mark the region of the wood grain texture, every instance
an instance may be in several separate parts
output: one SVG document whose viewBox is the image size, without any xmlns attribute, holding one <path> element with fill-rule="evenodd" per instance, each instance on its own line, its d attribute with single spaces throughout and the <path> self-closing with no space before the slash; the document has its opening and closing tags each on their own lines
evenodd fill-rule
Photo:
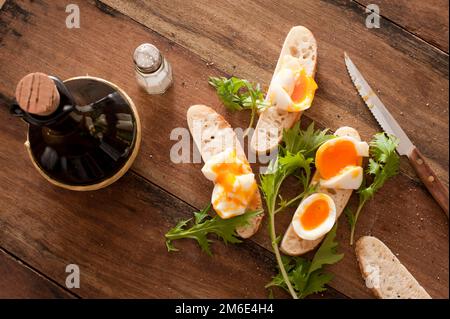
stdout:
<svg viewBox="0 0 450 319">
<path fill-rule="evenodd" d="M 75 291 L 80 297 L 151 298 L 221 298 L 268 297 L 264 288 L 274 269 L 274 262 L 270 253 L 251 242 L 238 246 L 215 243 L 213 249 L 214 257 L 210 257 L 201 251 L 193 240 L 175 242 L 175 246 L 180 249 L 180 253 L 168 253 L 164 241 L 164 233 L 180 219 L 190 217 L 193 208 L 131 173 L 107 189 L 94 192 L 74 192 L 54 187 L 41 178 L 28 161 L 19 132 L 25 133 L 25 125 L 18 121 L 12 121 L 1 133 L 1 139 L 10 143 L 0 143 L 1 162 L 4 168 L 0 173 L 0 182 L 2 186 L 0 224 L 0 245 L 62 285 L 66 279 L 65 266 L 74 263 L 80 267 L 81 287 Z M 23 193 L 16 191 L 22 188 L 27 183 L 27 201 L 22 201 Z M 1 117 L 4 121 L 9 117 L 3 106 L 0 110 Z M 15 286 L 6 286 L 11 290 Z"/>
<path fill-rule="evenodd" d="M 71 192 L 53 187 L 40 177 L 30 164 L 23 144 L 26 134 L 26 126 L 21 121 L 11 118 L 5 106 L 12 96 L 10 88 L 0 90 L 10 96 L 1 98 L 0 118 L 7 124 L 6 129 L 1 131 L 0 161 L 3 168 L 0 174 L 0 182 L 2 186 L 0 224 L 0 245 L 11 251 L 17 256 L 62 284 L 65 280 L 65 266 L 70 263 L 79 264 L 81 271 L 81 288 L 76 292 L 83 297 L 144 297 L 165 298 L 197 297 L 212 298 L 267 297 L 267 291 L 263 288 L 275 270 L 271 253 L 251 243 L 226 248 L 224 244 L 215 244 L 213 250 L 215 254 L 213 259 L 201 252 L 193 241 L 181 241 L 174 244 L 183 251 L 175 254 L 167 252 L 164 242 L 164 233 L 180 219 L 190 216 L 193 208 L 171 196 L 160 189 L 133 174 L 129 174 L 111 187 L 101 191 L 86 193 Z M 119 69 L 128 62 L 131 76 L 132 64 L 130 59 L 133 46 L 148 37 L 148 30 L 122 17 L 114 24 L 115 19 L 96 9 L 91 3 L 84 7 L 86 28 L 73 35 L 75 41 L 82 43 L 81 39 L 95 38 L 96 47 L 83 46 L 66 62 L 59 60 L 68 58 L 65 51 L 52 51 L 48 61 L 45 54 L 35 55 L 51 42 L 53 46 L 65 45 L 71 31 L 57 28 L 65 15 L 63 5 L 52 7 L 55 25 L 45 23 L 49 6 L 42 2 L 27 2 L 17 3 L 7 2 L 8 7 L 20 8 L 24 14 L 33 12 L 29 20 L 13 19 L 11 11 L 3 11 L 0 17 L 3 22 L 22 33 L 21 41 L 16 41 L 15 35 L 7 31 L 2 40 L 1 60 L 9 59 L 13 65 L 25 63 L 19 69 L 45 69 L 54 74 L 60 74 L 64 77 L 92 72 L 110 79 L 116 65 L 105 66 L 109 73 L 104 75 L 102 68 L 96 71 L 96 64 L 103 64 L 109 58 L 100 57 L 91 64 L 85 64 L 87 56 L 79 53 L 86 50 L 92 54 L 105 45 L 100 39 L 109 38 L 106 45 L 114 46 L 117 41 L 116 35 L 126 38 L 130 34 L 137 34 L 140 39 L 131 38 L 129 50 L 121 56 Z M 28 57 L 23 59 L 11 59 L 10 54 L 14 55 L 16 45 L 11 40 L 20 43 L 18 48 Z M 72 70 L 81 64 L 93 66 L 91 70 L 81 69 L 75 75 Z M 22 194 L 17 191 L 27 184 L 27 201 L 21 201 Z M 9 72 L 13 84 L 20 75 L 11 68 Z M 147 100 L 140 110 L 143 114 L 151 109 Z M 137 85 L 134 80 L 124 79 L 122 84 Z M 6 72 L 10 67 L 2 62 L 0 69 Z M 109 60 L 114 60 L 115 53 L 111 53 Z M 98 28 L 104 25 L 105 29 L 98 33 Z M 206 264 L 209 272 L 203 271 Z M 118 73 L 115 81 L 122 76 Z"/>
<path fill-rule="evenodd" d="M 98 192 L 83 195 L 52 188 L 34 172 L 19 138 L 22 131 L 25 140 L 25 127 L 3 110 L 0 115 L 9 128 L 0 132 L 2 140 L 11 142 L 1 146 L 0 162 L 6 166 L 0 178 L 9 191 L 1 200 L 6 206 L 18 201 L 14 191 L 24 179 L 35 184 L 31 198 L 40 205 L 38 210 L 16 204 L 12 212 L 0 215 L 10 225 L 0 236 L 0 244 L 15 249 L 15 254 L 35 263 L 37 268 L 45 270 L 53 278 L 61 279 L 58 269 L 70 258 L 88 250 L 89 254 L 80 261 L 87 267 L 89 284 L 84 289 L 83 296 L 205 296 L 220 275 L 238 270 L 232 265 L 223 272 L 215 267 L 240 258 L 240 254 L 252 254 L 250 250 L 272 255 L 255 245 L 248 251 L 242 246 L 224 249 L 218 244 L 215 248 L 218 260 L 212 262 L 203 256 L 193 243 L 182 243 L 183 252 L 178 255 L 164 255 L 162 234 L 190 207 L 179 203 L 173 198 L 165 205 L 166 193 L 158 193 L 141 179 L 129 175 L 111 187 Z M 8 2 L 6 7 L 20 6 L 22 12 L 17 18 L 9 9 L 0 12 L 0 21 L 6 26 L 0 34 L 1 59 L 10 63 L 0 65 L 0 91 L 5 101 L 12 97 L 15 85 L 22 75 L 37 70 L 65 78 L 85 74 L 103 77 L 123 87 L 135 102 L 142 118 L 144 136 L 140 153 L 133 168 L 138 173 L 193 206 L 201 208 L 210 200 L 212 185 L 200 174 L 201 163 L 194 164 L 186 163 L 176 164 L 170 161 L 170 149 L 175 142 L 169 139 L 173 128 L 186 127 L 186 110 L 191 104 L 202 103 L 211 106 L 224 115 L 234 127 L 245 127 L 249 113 L 229 114 L 220 104 L 206 81 L 208 76 L 223 74 L 196 55 L 103 5 L 94 6 L 91 1 L 81 7 L 83 14 L 82 27 L 77 30 L 60 28 L 65 18 L 64 5 L 60 2 L 51 6 L 46 2 Z M 402 174 L 387 185 L 366 208 L 361 217 L 356 236 L 374 234 L 388 244 L 394 252 L 406 257 L 402 261 L 433 297 L 448 298 L 448 221 L 422 186 Z M 365 114 L 363 105 L 346 76 L 344 64 L 337 65 L 338 57 L 331 42 L 331 30 L 326 29 L 323 34 L 314 31 L 324 42 L 319 64 L 319 85 L 324 86 L 315 103 L 311 116 L 333 128 L 351 124 L 366 138 L 376 131 L 370 113 Z M 175 83 L 164 96 L 149 96 L 138 87 L 134 77 L 131 57 L 134 48 L 142 42 L 150 42 L 159 47 L 173 66 Z M 332 268 L 336 276 L 331 285 L 351 298 L 371 297 L 360 276 L 352 247 L 348 246 L 348 228 L 345 219 L 341 219 L 339 227 L 340 250 L 346 254 L 344 260 Z M 251 61 L 235 55 L 233 62 L 243 62 L 240 71 L 271 79 L 270 62 L 262 69 L 259 61 L 269 61 L 271 55 L 275 64 L 279 48 L 293 18 L 290 12 L 285 30 L 275 27 L 272 35 L 268 33 L 270 42 Z M 249 285 L 244 292 L 230 286 L 214 292 L 211 296 L 263 296 L 262 284 L 272 272 L 265 268 L 268 262 L 246 255 L 247 267 L 259 267 L 258 273 L 247 279 L 246 268 L 239 278 Z M 166 275 L 160 271 L 175 264 L 185 267 L 207 264 L 212 271 L 195 293 L 184 283 L 180 289 L 182 275 L 170 280 L 169 289 L 157 282 Z M 419 67 L 436 86 L 449 85 L 442 78 L 443 71 L 436 67 L 427 72 L 422 60 L 414 60 L 395 50 L 373 34 L 370 39 L 395 54 L 405 68 L 411 63 Z M 332 16 L 347 16 L 351 25 L 358 16 L 353 10 L 322 3 Z M 254 241 L 263 247 L 269 247 L 264 224 Z M 292 217 L 288 212 L 279 216 L 278 233 L 282 233 Z M 224 46 L 221 54 L 239 52 L 232 40 L 229 48 Z M 218 3 L 216 11 L 224 10 L 223 24 L 231 18 L 229 12 Z M 438 117 L 440 104 L 426 111 L 432 117 Z M 275 14 L 278 10 L 255 7 L 260 12 Z M 132 244 L 138 248 L 132 255 L 125 248 Z M 186 279 L 204 274 L 194 269 Z M 298 191 L 293 181 L 287 188 L 291 188 L 291 195 Z M 439 118 L 444 131 L 449 129 L 445 119 Z M 314 12 L 302 13 L 311 22 Z M 112 272 L 100 266 L 114 264 Z M 50 258 L 43 259 L 37 252 L 42 251 Z M 342 107 L 358 103 L 362 104 L 348 109 Z M 151 266 L 154 257 L 161 266 Z M 347 32 L 354 37 L 357 33 L 349 28 Z M 430 96 L 440 101 L 440 93 Z M 200 40 L 197 48 L 207 46 Z M 142 224 L 144 234 L 136 231 Z M 326 72 L 321 71 L 321 58 Z M 50 13 L 54 19 L 44 19 Z M 46 50 L 50 46 L 59 50 Z M 390 67 L 396 64 L 389 59 Z M 74 239 L 85 238 L 79 243 Z M 437 134 L 432 128 L 430 134 Z"/>
<path fill-rule="evenodd" d="M 9 299 L 24 298 L 28 299 L 43 298 L 74 298 L 72 295 L 18 261 L 0 249 L 0 299 Z"/>
<path fill-rule="evenodd" d="M 449 49 L 449 2 L 446 0 L 431 0 L 427 1 L 415 0 L 398 0 L 394 1 L 384 0 L 355 0 L 364 5 L 375 4 L 379 6 L 381 15 L 393 21 L 419 37 L 444 51 L 448 53 Z"/>
<path fill-rule="evenodd" d="M 177 0 L 168 5 L 165 1 L 151 0 L 128 1 L 118 0 L 101 0 L 166 37 L 182 45 L 225 72 L 260 82 L 265 86 L 269 84 L 284 38 L 293 25 L 303 25 L 309 28 L 317 39 L 319 55 L 316 80 L 319 86 L 314 104 L 305 115 L 333 129 L 345 124 L 356 127 L 364 139 L 381 130 L 357 94 L 348 77 L 343 60 L 343 52 L 347 52 L 379 96 L 413 141 L 430 161 L 440 178 L 448 185 L 449 145 L 448 104 L 448 55 L 421 40 L 386 20 L 381 21 L 383 29 L 366 29 L 365 24 L 366 14 L 364 8 L 356 3 L 347 0 L 329 1 L 300 0 L 266 1 L 236 1 L 231 5 L 224 1 L 190 0 Z M 410 176 L 417 179 L 411 167 L 404 163 L 401 168 Z M 427 127 L 427 134 L 423 134 L 423 127 Z"/>
</svg>

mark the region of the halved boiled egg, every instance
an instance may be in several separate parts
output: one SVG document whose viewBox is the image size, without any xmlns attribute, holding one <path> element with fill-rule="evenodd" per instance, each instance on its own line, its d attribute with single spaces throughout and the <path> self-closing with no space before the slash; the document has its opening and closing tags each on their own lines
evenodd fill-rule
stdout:
<svg viewBox="0 0 450 319">
<path fill-rule="evenodd" d="M 327 234 L 332 228 L 336 220 L 336 209 L 334 201 L 329 195 L 322 193 L 316 193 L 309 196 L 303 200 L 295 212 L 292 222 L 294 230 L 299 237 L 306 240 L 315 240 Z"/>
<path fill-rule="evenodd" d="M 202 169 L 203 174 L 207 178 L 215 183 L 211 201 L 214 209 L 221 218 L 225 219 L 244 214 L 254 197 L 257 190 L 257 186 L 254 175 L 247 161 L 238 157 L 234 149 L 229 148 L 224 151 L 212 157 L 207 161 Z"/>
<path fill-rule="evenodd" d="M 363 181 L 362 157 L 369 156 L 369 145 L 365 142 L 359 141 L 351 137 L 343 136 L 328 141 L 321 145 L 317 151 L 316 155 L 315 164 L 320 177 L 320 185 L 327 188 L 342 189 L 358 189 Z"/>
<path fill-rule="evenodd" d="M 321 186 L 326 188 L 343 189 L 358 189 L 361 185 L 363 178 L 363 168 L 360 166 L 347 166 L 336 176 L 329 179 L 321 179 L 320 182 Z"/>
<path fill-rule="evenodd" d="M 281 110 L 289 112 L 298 112 L 308 109 L 311 105 L 314 98 L 314 94 L 318 87 L 313 78 L 307 75 L 305 70 L 300 64 L 299 60 L 289 55 L 284 56 L 279 70 L 272 81 L 267 97 L 270 104 Z"/>
</svg>

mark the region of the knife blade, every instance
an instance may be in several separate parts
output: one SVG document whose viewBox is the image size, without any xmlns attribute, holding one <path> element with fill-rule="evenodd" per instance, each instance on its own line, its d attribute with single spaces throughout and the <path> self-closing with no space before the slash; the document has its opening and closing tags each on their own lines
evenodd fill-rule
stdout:
<svg viewBox="0 0 450 319">
<path fill-rule="evenodd" d="M 359 94 L 381 127 L 385 132 L 396 136 L 399 140 L 399 144 L 396 151 L 401 155 L 406 155 L 409 159 L 418 176 L 438 203 L 442 208 L 448 217 L 449 213 L 449 193 L 448 188 L 444 185 L 426 162 L 425 158 L 414 145 L 407 135 L 379 98 L 374 92 L 350 58 L 345 52 L 344 54 L 346 66 L 351 79 Z"/>
</svg>

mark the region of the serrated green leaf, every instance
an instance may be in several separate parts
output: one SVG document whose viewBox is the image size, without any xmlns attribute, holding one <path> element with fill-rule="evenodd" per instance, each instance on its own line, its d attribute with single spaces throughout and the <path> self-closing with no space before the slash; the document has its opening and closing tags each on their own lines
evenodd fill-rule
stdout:
<svg viewBox="0 0 450 319">
<path fill-rule="evenodd" d="M 211 218 L 209 217 L 210 205 L 209 205 L 200 212 L 194 212 L 194 221 L 189 229 L 185 227 L 193 220 L 191 219 L 181 221 L 173 228 L 166 233 L 166 245 L 169 251 L 174 251 L 177 249 L 173 246 L 172 241 L 185 238 L 195 239 L 202 250 L 211 256 L 212 254 L 210 247 L 211 240 L 207 237 L 212 234 L 225 243 L 240 243 L 241 241 L 236 233 L 236 228 L 248 224 L 252 218 L 262 213 L 262 211 L 252 211 L 230 219 L 222 219 L 218 216 Z"/>
<path fill-rule="evenodd" d="M 326 141 L 335 137 L 328 134 L 326 130 L 321 131 L 315 130 L 313 123 L 304 131 L 300 130 L 298 122 L 293 128 L 284 131 L 283 140 L 284 146 L 280 146 L 277 158 L 271 161 L 266 173 L 260 176 L 262 192 L 268 208 L 269 215 L 274 225 L 274 217 L 277 212 L 317 190 L 318 185 L 311 185 L 311 168 L 317 148 Z M 334 227 L 330 234 L 322 244 L 312 261 L 303 258 L 283 256 L 277 258 L 279 271 L 265 287 L 268 288 L 276 286 L 286 290 L 293 296 L 302 298 L 312 293 L 324 291 L 326 283 L 330 280 L 332 276 L 322 272 L 324 265 L 336 263 L 344 256 L 336 252 L 337 243 L 334 241 L 336 229 Z M 291 175 L 296 176 L 299 180 L 303 187 L 303 192 L 288 201 L 284 200 L 279 194 L 281 185 L 286 178 Z M 272 247 L 276 251 L 280 238 L 274 231 L 273 226 L 268 228 L 271 230 Z M 277 210 L 275 206 L 277 198 L 280 198 L 280 206 Z M 283 271 L 287 275 L 283 277 Z"/>
<path fill-rule="evenodd" d="M 235 77 L 232 77 L 228 79 L 224 77 L 210 77 L 208 83 L 214 87 L 219 98 L 226 108 L 232 111 L 240 111 L 246 109 L 252 110 L 249 124 L 249 128 L 253 126 L 254 119 L 257 111 L 260 111 L 269 106 L 265 100 L 264 95 L 259 84 L 253 85 L 249 81 Z"/>
<path fill-rule="evenodd" d="M 335 137 L 336 136 L 327 133 L 329 129 L 321 130 L 314 130 L 314 122 L 311 123 L 306 130 L 300 130 L 300 122 L 297 122 L 291 129 L 284 130 L 283 137 L 283 141 L 284 145 L 283 150 L 294 154 L 300 152 L 306 157 L 314 158 L 316 150 L 325 142 Z"/>
<path fill-rule="evenodd" d="M 354 235 L 357 222 L 361 211 L 367 201 L 373 198 L 375 194 L 385 183 L 389 179 L 398 174 L 400 163 L 400 158 L 396 151 L 399 141 L 395 136 L 385 133 L 376 133 L 369 144 L 369 152 L 371 157 L 366 172 L 369 178 L 372 178 L 372 182 L 368 187 L 366 184 L 367 177 L 364 178 L 364 182 L 358 191 L 359 197 L 359 205 L 351 221 L 351 229 L 350 244 L 353 244 Z"/>
<path fill-rule="evenodd" d="M 199 224 L 203 222 L 205 218 L 206 218 L 209 216 L 208 213 L 209 212 L 211 208 L 211 204 L 205 207 L 205 208 L 198 212 L 194 212 L 194 218 L 195 224 Z"/>
<path fill-rule="evenodd" d="M 307 284 L 304 288 L 299 297 L 304 298 L 308 296 L 309 295 L 319 293 L 327 290 L 326 285 L 327 284 L 333 279 L 333 275 L 329 273 L 325 273 L 319 270 L 310 274 L 309 279 Z"/>
<path fill-rule="evenodd" d="M 178 249 L 174 247 L 172 241 L 170 240 L 166 240 L 165 242 L 168 252 L 171 252 L 178 251 Z"/>
<path fill-rule="evenodd" d="M 382 166 L 371 158 L 370 157 L 368 167 L 366 172 L 370 175 L 376 175 L 380 170 Z"/>
<path fill-rule="evenodd" d="M 395 136 L 384 133 L 376 133 L 370 143 L 370 149 L 369 149 L 371 157 L 369 160 L 369 165 L 367 171 L 368 174 L 373 176 L 373 182 L 368 187 L 362 188 L 359 191 L 361 198 L 360 202 L 364 202 L 373 197 L 374 193 L 380 189 L 388 179 L 398 174 L 399 169 L 400 159 L 396 151 L 399 141 Z"/>
<path fill-rule="evenodd" d="M 337 248 L 338 244 L 335 240 L 337 228 L 337 224 L 335 224 L 333 228 L 329 231 L 318 250 L 315 254 L 310 267 L 308 271 L 310 274 L 315 271 L 322 268 L 324 265 L 335 264 L 343 258 L 344 254 L 337 254 Z"/>
<path fill-rule="evenodd" d="M 353 228 L 353 227 L 355 223 L 355 216 L 351 209 L 347 207 L 345 207 L 344 210 L 344 214 L 346 215 L 348 223 L 349 223 L 350 229 Z"/>
<path fill-rule="evenodd" d="M 332 275 L 324 272 L 324 266 L 334 264 L 341 260 L 343 258 L 343 254 L 337 253 L 336 249 L 338 244 L 335 240 L 337 226 L 335 225 L 331 231 L 327 235 L 311 261 L 300 257 L 294 257 L 282 256 L 283 265 L 288 275 L 289 280 L 294 288 L 299 298 L 304 298 L 309 295 L 315 293 L 322 292 L 326 289 L 325 285 L 330 282 L 333 277 Z M 265 287 L 268 288 L 276 286 L 288 291 L 286 283 L 280 271 Z"/>
</svg>

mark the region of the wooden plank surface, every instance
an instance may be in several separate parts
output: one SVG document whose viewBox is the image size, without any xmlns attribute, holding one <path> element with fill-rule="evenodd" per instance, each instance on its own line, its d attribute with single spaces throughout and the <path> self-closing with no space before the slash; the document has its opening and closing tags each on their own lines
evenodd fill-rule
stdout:
<svg viewBox="0 0 450 319">
<path fill-rule="evenodd" d="M 95 297 L 188 298 L 221 298 L 268 297 L 264 288 L 274 269 L 274 260 L 269 252 L 249 242 L 240 246 L 217 244 L 213 246 L 214 257 L 209 257 L 198 249 L 193 241 L 182 241 L 174 244 L 182 251 L 178 253 L 168 253 L 164 241 L 164 233 L 180 219 L 190 217 L 193 208 L 132 173 L 128 174 L 114 185 L 103 190 L 94 192 L 73 192 L 57 188 L 44 181 L 29 163 L 23 144 L 25 125 L 13 118 L 1 133 L 1 140 L 10 142 L 0 144 L 1 163 L 0 182 L 2 186 L 0 224 L 0 245 L 63 286 L 66 278 L 65 267 L 69 264 L 77 264 L 80 268 L 81 287 L 75 291 L 80 297 Z M 9 115 L 3 105 L 0 110 L 2 121 L 8 121 Z M 27 200 L 23 199 L 24 193 L 16 191 L 23 188 L 26 182 Z"/>
<path fill-rule="evenodd" d="M 364 5 L 375 4 L 379 6 L 381 15 L 393 21 L 422 39 L 448 53 L 449 49 L 449 24 L 448 22 L 449 16 L 448 12 L 449 8 L 449 1 L 445 0 L 430 0 L 426 1 L 416 0 L 398 0 L 394 1 L 386 0 L 355 0 Z"/>
<path fill-rule="evenodd" d="M 214 290 L 213 296 L 266 296 L 263 287 L 273 270 L 272 255 L 260 247 L 269 247 L 264 226 L 254 241 L 259 245 L 249 242 L 250 248 L 243 246 L 221 249 L 220 244 L 216 246 L 217 259 L 210 261 L 191 243 L 182 243 L 183 252 L 175 256 L 164 253 L 162 234 L 180 217 L 193 209 L 131 173 L 109 189 L 89 194 L 72 193 L 52 188 L 34 172 L 21 144 L 25 136 L 25 127 L 2 110 L 1 119 L 9 125 L 0 134 L 2 141 L 11 141 L 1 146 L 0 160 L 6 167 L 1 174 L 0 182 L 9 189 L 0 199 L 3 208 L 14 204 L 11 212 L 0 215 L 1 221 L 9 227 L 0 236 L 0 244 L 59 282 L 63 277 L 58 271 L 71 257 L 79 258 L 87 272 L 88 285 L 81 289 L 81 296 L 190 296 L 195 297 L 209 295 L 211 288 L 220 276 L 228 272 L 244 272 L 239 278 L 243 285 L 229 284 L 221 290 Z M 220 73 L 226 67 L 216 62 L 220 70 L 210 67 L 198 56 L 123 16 L 101 5 L 97 10 L 91 2 L 81 6 L 83 26 L 78 31 L 61 28 L 65 18 L 64 3 L 50 5 L 44 1 L 31 3 L 7 1 L 23 9 L 18 16 L 5 9 L 0 14 L 0 21 L 5 27 L 0 34 L 0 61 L 9 61 L 0 65 L 0 91 L 5 101 L 12 97 L 15 84 L 25 73 L 38 70 L 66 78 L 87 73 L 105 78 L 123 86 L 136 103 L 143 121 L 144 136 L 142 148 L 134 167 L 136 172 L 193 206 L 201 207 L 208 201 L 212 187 L 199 172 L 201 164 L 173 164 L 168 157 L 173 142 L 169 140 L 171 129 L 185 126 L 185 111 L 190 104 L 199 103 L 209 104 L 228 117 L 233 126 L 243 127 L 249 114 L 230 114 L 224 111 L 206 82 L 207 76 Z M 445 217 L 420 184 L 403 174 L 385 188 L 367 208 L 357 234 L 374 234 L 386 242 L 430 293 L 434 297 L 448 297 L 448 225 Z M 354 125 L 367 137 L 376 130 L 369 115 L 352 109 L 343 111 L 344 103 L 360 104 L 341 65 L 333 67 L 332 62 L 339 59 L 325 40 L 329 50 L 320 54 L 325 61 L 330 54 L 332 58 L 319 69 L 319 84 L 329 82 L 320 92 L 314 108 L 340 111 L 339 117 L 311 113 L 320 122 L 332 128 L 342 125 Z M 164 96 L 150 97 L 137 88 L 131 64 L 131 55 L 136 45 L 145 41 L 155 43 L 165 54 L 174 67 L 175 84 Z M 340 220 L 339 240 L 347 258 L 333 268 L 336 278 L 331 285 L 349 297 L 370 297 L 357 269 L 352 248 L 348 246 L 348 232 L 345 220 Z M 174 264 L 181 264 L 190 270 L 195 265 L 208 264 L 213 270 L 194 292 L 179 274 L 166 287 L 159 279 L 168 275 L 160 272 Z M 37 208 L 19 202 L 17 191 L 24 179 L 31 180 L 35 191 L 30 195 Z M 444 72 L 439 66 L 449 61 L 439 55 L 436 64 L 426 75 L 441 86 L 449 85 Z M 392 48 L 403 64 L 415 63 L 422 72 L 429 61 L 405 59 L 403 51 L 398 52 Z M 278 28 L 277 41 L 267 53 L 275 59 L 285 31 Z M 270 61 L 263 70 L 259 61 L 252 60 L 265 77 L 269 78 Z M 290 219 L 289 213 L 280 216 L 279 233 Z M 187 281 L 207 274 L 194 269 Z M 354 7 L 343 11 L 350 20 L 355 18 Z M 124 253 L 141 242 L 131 259 Z M 421 57 L 436 54 L 422 48 Z M 242 260 L 244 265 L 226 264 L 231 260 Z M 257 274 L 246 272 L 253 267 L 259 267 Z M 341 98 L 334 101 L 338 89 L 343 93 Z M 323 68 L 333 71 L 329 79 Z M 41 250 L 52 258 L 42 259 Z M 443 118 L 440 125 L 449 130 Z M 89 256 L 80 256 L 88 248 Z M 49 13 L 54 19 L 44 19 Z M 442 96 L 432 96 L 439 102 Z M 135 231 L 143 225 L 142 233 Z M 379 44 L 386 46 L 382 37 Z M 63 196 L 66 204 L 58 201 Z M 219 265 L 226 270 L 215 270 Z M 158 267 L 151 264 L 156 259 Z M 122 264 L 125 255 L 127 262 Z"/>
<path fill-rule="evenodd" d="M 138 1 L 101 0 L 168 38 L 186 47 L 228 74 L 234 74 L 268 85 L 284 39 L 291 27 L 298 24 L 310 27 L 318 42 L 319 57 L 317 77 L 319 88 L 314 105 L 307 113 L 309 117 L 333 129 L 343 124 L 352 125 L 366 137 L 380 130 L 378 125 L 357 94 L 348 77 L 343 60 L 343 51 L 347 52 L 396 118 L 402 123 L 404 130 L 429 159 L 441 178 L 448 184 L 448 131 L 448 55 L 436 49 L 399 27 L 383 20 L 381 29 L 366 29 L 365 24 L 366 15 L 364 8 L 354 2 L 345 0 L 335 1 L 288 0 L 282 1 L 235 1 L 233 6 L 221 1 L 174 0 L 167 6 L 165 1 L 142 0 Z M 403 165 L 402 169 L 415 179 L 415 175 L 409 165 Z M 424 135 L 423 127 L 429 128 Z"/>
<path fill-rule="evenodd" d="M 2 250 L 0 248 L 0 299 L 33 298 L 74 298 L 74 296 L 50 281 L 16 260 Z"/>
<path fill-rule="evenodd" d="M 356 55 L 358 64 L 378 90 L 381 97 L 391 106 L 407 132 L 414 138 L 421 138 L 423 143 L 416 142 L 420 148 L 429 148 L 426 152 L 438 159 L 434 163 L 444 181 L 448 182 L 448 136 L 441 132 L 448 132 L 448 56 L 418 40 L 400 28 L 391 25 L 377 33 L 367 31 L 363 24 L 365 18 L 360 7 L 342 1 L 337 4 L 300 1 L 283 4 L 267 8 L 254 2 L 247 2 L 234 6 L 218 3 L 212 6 L 202 2 L 178 2 L 173 6 L 165 6 L 157 1 L 126 2 L 115 0 L 105 1 L 156 31 L 188 48 L 224 71 L 268 83 L 283 39 L 291 25 L 301 23 L 311 27 L 318 39 L 320 56 L 318 74 L 320 90 L 314 106 L 306 115 L 333 129 L 341 125 L 353 125 L 367 138 L 379 129 L 349 81 L 342 60 L 342 51 L 347 50 L 351 56 Z M 410 262 L 406 264 L 426 287 L 436 296 L 447 296 L 448 279 L 441 275 L 448 272 L 448 261 L 440 256 L 448 254 L 447 221 L 437 206 L 422 187 L 406 176 L 401 176 L 390 187 L 379 194 L 360 221 L 359 235 L 373 234 L 388 242 L 392 238 L 400 238 L 390 247 Z M 189 164 L 177 167 L 180 179 L 152 176 L 158 184 L 199 207 L 208 200 L 209 191 L 193 194 L 192 188 L 212 189 L 198 172 L 195 176 Z M 349 257 L 336 266 L 336 278 L 333 286 L 350 296 L 361 296 L 367 293 L 358 277 L 352 248 L 346 246 L 345 251 Z M 211 101 L 211 97 L 203 95 L 203 90 L 207 90 L 205 83 L 200 83 L 202 91 L 195 90 L 194 99 L 186 92 L 179 98 L 186 107 L 193 103 Z M 245 127 L 246 116 L 229 114 L 217 105 L 218 110 L 226 114 L 234 127 Z M 399 231 L 393 233 L 384 229 L 393 229 L 388 225 L 397 225 L 402 214 L 408 216 L 413 224 L 400 225 Z M 268 22 L 271 14 L 284 11 L 281 27 Z M 426 91 L 416 72 L 423 74 L 423 78 L 433 82 L 434 94 Z M 408 198 L 408 191 L 417 195 L 406 210 L 402 201 L 392 201 L 396 198 Z M 157 151 L 165 148 L 163 144 L 154 149 L 161 159 L 153 159 L 158 163 L 167 163 L 164 152 Z M 172 126 L 165 129 L 162 125 L 157 128 L 167 136 L 176 124 L 177 116 L 173 115 Z M 345 23 L 327 25 L 314 17 L 325 16 L 331 21 L 345 21 Z M 265 233 L 259 233 L 256 240 L 264 246 L 268 247 Z M 414 177 L 406 160 L 403 160 L 403 171 L 410 177 Z M 433 271 L 424 272 L 422 266 L 423 261 L 433 263 Z M 141 174 L 148 176 L 149 168 L 141 169 L 140 163 L 135 167 Z M 280 222 L 280 230 L 290 219 L 288 213 Z M 346 238 L 346 221 L 341 219 L 341 230 Z M 242 12 L 245 12 L 246 27 L 242 29 L 241 24 Z M 185 108 L 182 108 L 179 125 L 183 125 Z M 421 218 L 430 222 L 428 226 L 420 226 Z M 352 277 L 344 271 L 349 268 L 354 270 Z M 423 134 L 422 125 L 429 127 L 427 134 Z M 414 70 L 398 74 L 393 68 L 400 70 Z M 163 172 L 172 171 L 170 167 L 159 170 Z M 178 93 L 175 85 L 172 96 Z M 157 122 L 163 121 L 166 111 Z M 195 6 L 194 10 L 188 10 L 187 6 Z M 205 79 L 213 71 L 205 72 Z M 404 245 L 412 241 L 416 246 Z M 217 101 L 207 102 L 216 106 Z M 164 45 L 155 39 L 157 45 Z"/>
<path fill-rule="evenodd" d="M 81 288 L 76 292 L 83 297 L 201 297 L 208 298 L 267 297 L 267 292 L 264 287 L 275 269 L 272 254 L 254 244 L 250 243 L 237 247 L 218 244 L 214 246 L 215 256 L 211 258 L 200 251 L 192 241 L 175 243 L 183 252 L 169 255 L 164 244 L 164 233 L 180 219 L 191 215 L 192 208 L 154 185 L 130 173 L 113 186 L 101 191 L 87 193 L 71 192 L 53 187 L 41 178 L 30 164 L 23 144 L 26 134 L 25 124 L 9 115 L 5 105 L 8 99 L 3 96 L 0 116 L 3 122 L 9 124 L 1 132 L 0 160 L 3 168 L 0 174 L 0 182 L 2 186 L 0 224 L 0 245 L 7 249 L 61 284 L 65 281 L 65 266 L 71 262 L 79 265 L 81 272 Z M 63 44 L 69 31 L 55 27 L 64 15 L 63 6 L 53 7 L 55 25 L 45 24 L 47 3 L 8 2 L 5 8 L 21 8 L 19 19 L 12 19 L 12 13 L 7 10 L 1 12 L 0 19 L 8 28 L 1 39 L 2 47 L 1 60 L 10 59 L 11 63 L 25 63 L 20 69 L 39 68 L 55 74 L 65 70 L 67 76 L 79 62 L 71 64 L 70 60 L 63 63 L 67 53 L 63 50 L 54 52 L 56 56 L 48 57 L 44 52 L 45 44 L 39 41 L 51 41 L 55 47 Z M 85 19 L 87 34 L 81 32 L 74 36 L 77 41 L 85 37 L 95 42 L 97 46 L 88 48 L 91 53 L 105 44 L 100 41 L 107 34 L 117 34 L 123 37 L 131 33 L 143 39 L 148 35 L 146 29 L 122 17 L 120 23 L 104 26 L 110 30 L 104 34 L 95 32 L 103 25 L 102 19 L 109 17 L 90 4 L 82 9 L 92 20 Z M 14 54 L 15 50 L 22 50 L 25 59 L 11 59 L 6 55 Z M 23 200 L 23 193 L 18 191 L 27 183 L 27 201 Z M 120 63 L 129 63 L 129 51 L 125 58 L 120 59 Z M 118 39 L 110 36 L 107 44 L 114 44 Z M 2 63 L 0 69 L 6 73 L 9 65 Z M 29 64 L 24 61 L 32 55 L 35 59 Z M 2 92 L 8 93 L 4 82 L 2 77 Z M 74 60 L 87 58 L 75 53 Z M 94 73 L 96 63 L 92 63 L 90 73 Z M 59 39 L 55 30 L 63 31 Z M 140 112 L 150 109 L 144 105 Z M 17 33 L 22 34 L 17 42 Z M 107 61 L 99 56 L 99 61 Z M 15 73 L 10 68 L 9 75 Z M 87 70 L 80 70 L 82 75 Z M 203 270 L 207 264 L 208 271 Z"/>
</svg>

